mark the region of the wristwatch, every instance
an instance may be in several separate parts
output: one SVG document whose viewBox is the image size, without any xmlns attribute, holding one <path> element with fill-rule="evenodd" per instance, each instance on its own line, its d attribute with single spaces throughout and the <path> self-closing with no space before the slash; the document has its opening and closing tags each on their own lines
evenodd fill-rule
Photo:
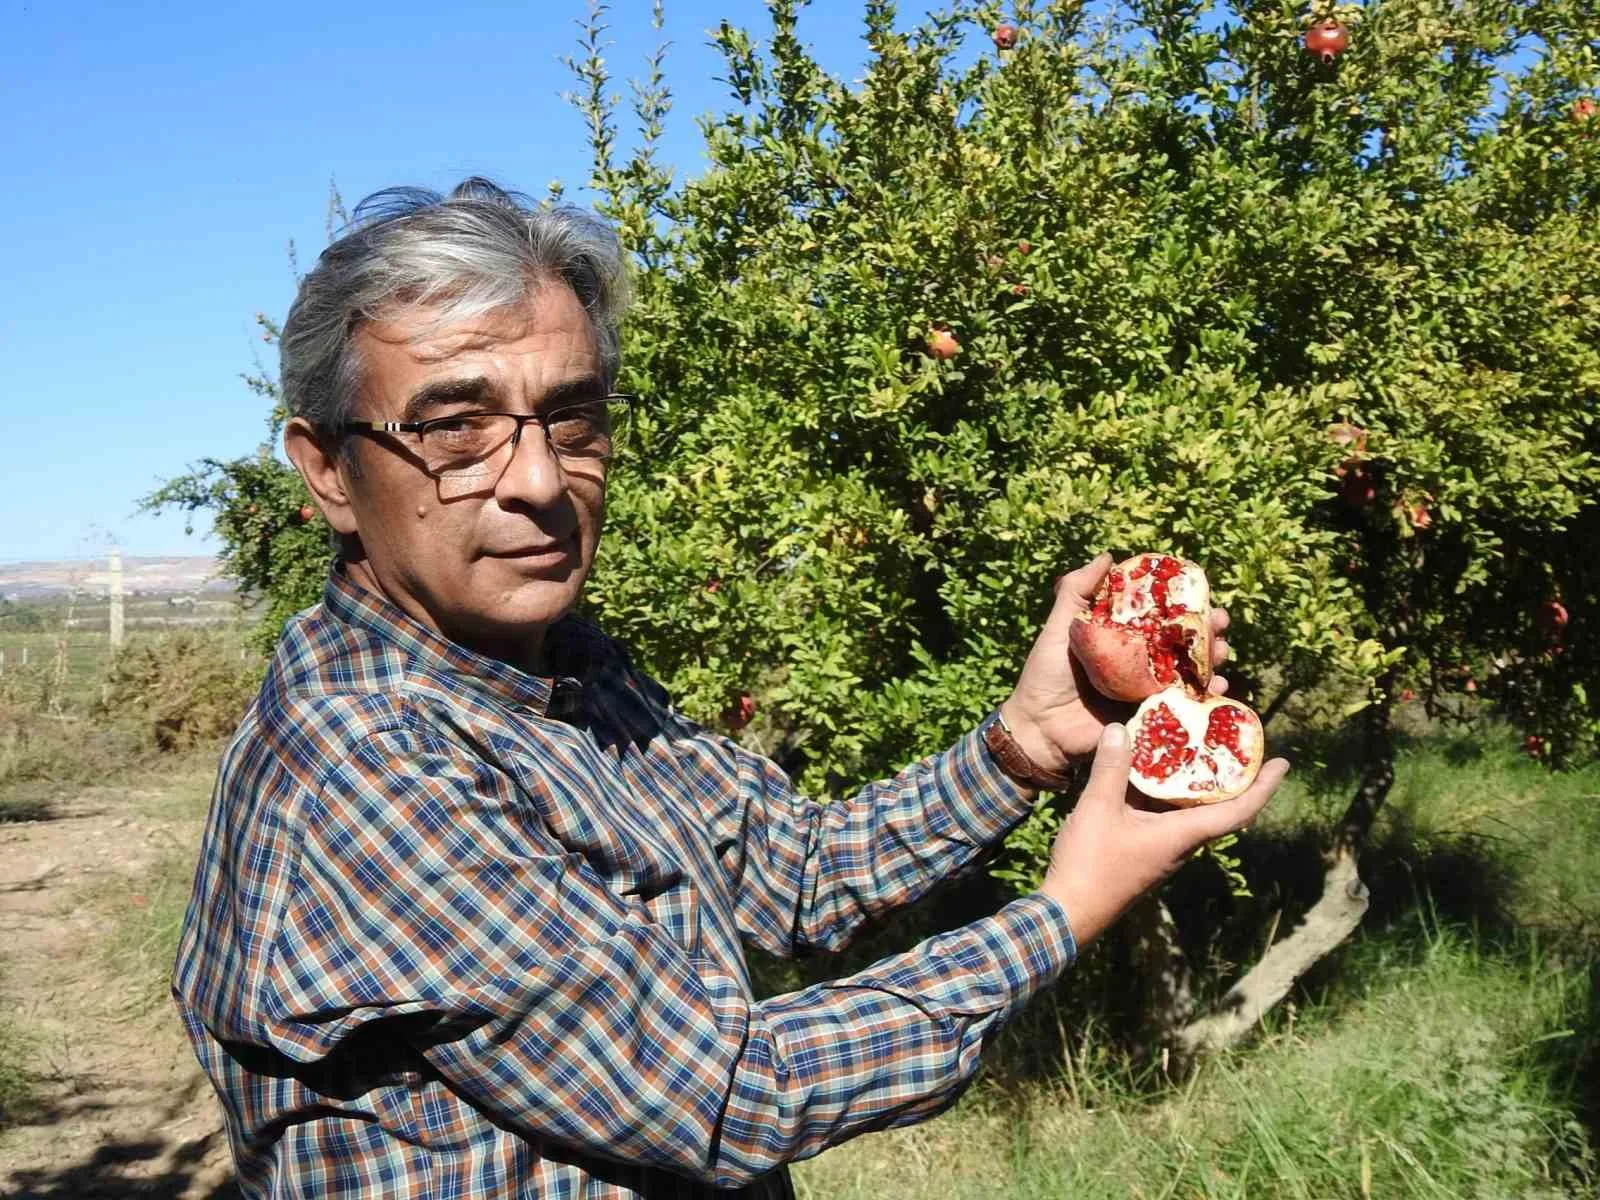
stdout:
<svg viewBox="0 0 1600 1200">
<path fill-rule="evenodd" d="M 983 728 L 983 740 L 997 766 L 1010 778 L 1026 787 L 1036 790 L 1062 791 L 1075 786 L 1078 778 L 1076 772 L 1051 770 L 1038 766 L 1015 739 L 998 708 Z"/>
</svg>

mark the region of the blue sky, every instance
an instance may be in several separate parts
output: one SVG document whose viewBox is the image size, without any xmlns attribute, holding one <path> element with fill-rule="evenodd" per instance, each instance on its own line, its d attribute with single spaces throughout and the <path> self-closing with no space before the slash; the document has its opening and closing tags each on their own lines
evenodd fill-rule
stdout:
<svg viewBox="0 0 1600 1200">
<path fill-rule="evenodd" d="M 261 343 L 255 311 L 282 316 L 294 294 L 286 247 L 292 238 L 306 264 L 321 250 L 330 178 L 350 203 L 380 187 L 406 183 L 444 188 L 475 172 L 538 195 L 556 177 L 576 200 L 589 161 L 579 117 L 559 96 L 572 83 L 558 56 L 573 52 L 586 0 L 367 6 L 119 3 L 66 5 L 43 0 L 0 3 L 0 158 L 6 185 L 0 228 L 8 286 L 0 291 L 0 397 L 10 449 L 0 495 L 0 562 L 91 557 L 114 541 L 130 555 L 208 553 L 215 548 L 202 527 L 188 537 L 182 517 L 138 515 L 138 498 L 200 457 L 249 454 L 265 435 L 264 406 L 238 378 L 263 353 L 275 369 L 275 348 Z M 768 20 L 761 0 L 667 0 L 665 36 L 673 43 L 666 68 L 676 103 L 663 157 L 683 174 L 697 174 L 701 158 L 695 115 L 726 107 L 719 60 L 703 32 L 723 17 L 764 36 Z M 864 60 L 859 0 L 818 0 L 802 14 L 800 34 L 829 69 L 850 73 Z M 654 41 L 648 0 L 613 0 L 608 58 L 620 82 L 639 72 Z"/>
</svg>

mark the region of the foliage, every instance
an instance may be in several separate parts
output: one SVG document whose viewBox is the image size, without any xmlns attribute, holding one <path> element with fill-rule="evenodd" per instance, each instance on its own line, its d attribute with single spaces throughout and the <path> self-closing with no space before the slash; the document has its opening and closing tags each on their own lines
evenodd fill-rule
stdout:
<svg viewBox="0 0 1600 1200">
<path fill-rule="evenodd" d="M 227 627 L 135 636 L 90 679 L 68 692 L 61 688 L 59 662 L 9 669 L 0 680 L 0 822 L 47 811 L 50 788 L 58 784 L 102 782 L 157 756 L 209 747 L 232 732 L 254 695 L 260 679 L 261 659 L 244 653 L 238 632 Z"/>
<path fill-rule="evenodd" d="M 1600 125 L 1581 104 L 1598 83 L 1587 0 L 1389 0 L 1332 9 L 1351 29 L 1350 50 L 1324 65 L 1300 46 L 1307 11 L 1283 0 L 1017 3 L 1018 47 L 991 49 L 999 5 L 962 0 L 905 33 L 887 0 L 865 0 L 866 65 L 857 83 L 828 76 L 802 48 L 798 0 L 773 0 L 766 45 L 725 22 L 715 31 L 734 105 L 702 120 L 709 166 L 681 183 L 654 155 L 670 98 L 659 53 L 632 94 L 639 139 L 624 151 L 603 51 L 603 5 L 594 4 L 574 72 L 596 154 L 592 183 L 636 260 L 636 308 L 626 333 L 624 386 L 649 398 L 610 485 L 608 530 L 588 602 L 693 715 L 716 725 L 747 692 L 758 710 L 741 736 L 778 757 L 814 793 L 830 794 L 947 742 L 1003 697 L 1048 605 L 1053 575 L 1099 551 L 1173 550 L 1203 561 L 1234 620 L 1234 691 L 1266 708 L 1295 696 L 1300 719 L 1333 721 L 1415 691 L 1436 719 L 1493 704 L 1536 736 L 1539 757 L 1567 763 L 1593 753 L 1600 720 L 1584 683 L 1597 675 L 1600 566 L 1569 548 L 1600 527 L 1597 436 Z M 327 553 L 317 530 L 291 519 L 304 497 L 280 460 L 209 463 L 153 500 L 215 510 L 230 573 L 270 601 L 265 634 L 314 597 Z M 1557 637 L 1536 616 L 1553 598 L 1573 615 Z M 929 353 L 935 331 L 960 341 L 954 358 Z"/>
<path fill-rule="evenodd" d="M 123 649 L 112 663 L 98 710 L 107 717 L 129 723 L 139 731 L 142 741 L 162 752 L 182 751 L 220 741 L 234 730 L 259 687 L 259 665 L 240 662 L 236 640 L 226 631 L 183 630 L 160 638 L 135 641 Z"/>
<path fill-rule="evenodd" d="M 1021 45 L 1009 54 L 971 52 L 1000 15 L 996 6 L 961 4 L 910 34 L 896 32 L 890 4 L 866 4 L 867 66 L 859 85 L 828 77 L 800 48 L 795 3 L 775 2 L 768 46 L 725 24 L 716 32 L 738 107 L 704 123 L 710 168 L 674 192 L 652 158 L 650 88 L 640 91 L 641 146 L 623 165 L 600 139 L 594 181 L 640 260 L 627 382 L 652 400 L 611 491 L 608 535 L 591 597 L 607 625 L 632 640 L 692 713 L 713 721 L 738 691 L 754 692 L 768 723 L 754 729 L 816 789 L 829 792 L 949 739 L 1004 695 L 1046 606 L 1053 574 L 1099 550 L 1170 548 L 1204 561 L 1235 620 L 1236 688 L 1264 702 L 1267 684 L 1352 707 L 1413 687 L 1443 714 L 1470 677 L 1538 731 L 1555 758 L 1592 748 L 1596 721 L 1580 683 L 1594 664 L 1593 621 L 1573 620 L 1558 659 L 1534 614 L 1553 595 L 1585 614 L 1596 596 L 1593 568 L 1560 548 L 1596 511 L 1597 265 L 1593 214 L 1600 147 L 1571 106 L 1596 80 L 1581 4 L 1387 2 L 1338 12 L 1354 27 L 1352 51 L 1329 67 L 1302 52 L 1298 6 L 1165 3 L 1018 5 Z M 578 65 L 588 111 L 605 92 L 604 62 L 596 51 Z M 945 328 L 962 343 L 952 360 L 929 355 L 929 335 Z M 1348 504 L 1350 473 L 1373 482 L 1371 504 Z M 1359 448 L 1328 436 L 1335 422 L 1364 430 Z"/>
</svg>

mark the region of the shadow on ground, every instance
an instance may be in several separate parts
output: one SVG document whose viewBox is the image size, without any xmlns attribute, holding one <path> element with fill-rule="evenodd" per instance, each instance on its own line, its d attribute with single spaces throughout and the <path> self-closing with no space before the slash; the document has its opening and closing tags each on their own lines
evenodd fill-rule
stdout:
<svg viewBox="0 0 1600 1200">
<path fill-rule="evenodd" d="M 215 1142 L 223 1137 L 219 1131 L 175 1147 L 156 1139 L 134 1139 L 103 1144 L 84 1162 L 67 1166 L 14 1172 L 6 1195 L 12 1200 L 109 1200 L 135 1196 L 145 1200 L 181 1200 L 186 1197 L 202 1200 L 238 1200 L 241 1194 L 230 1180 L 198 1193 L 191 1190 Z M 158 1160 L 165 1160 L 156 1173 L 129 1169 Z"/>
<path fill-rule="evenodd" d="M 214 1182 L 218 1174 L 216 1155 L 225 1152 L 225 1136 L 220 1126 L 200 1136 L 182 1140 L 161 1137 L 153 1132 L 104 1140 L 81 1162 L 12 1170 L 2 1184 L 6 1200 L 108 1200 L 133 1196 L 146 1200 L 239 1200 L 240 1193 L 232 1181 Z M 93 1080 L 85 1079 L 59 1099 L 42 1099 L 36 1094 L 5 1114 L 1 1128 L 61 1128 L 77 1121 L 87 1113 L 102 1112 L 109 1107 L 96 1097 L 100 1090 Z M 203 1078 L 196 1076 L 151 1115 L 151 1131 L 178 1118 L 205 1089 Z"/>
</svg>

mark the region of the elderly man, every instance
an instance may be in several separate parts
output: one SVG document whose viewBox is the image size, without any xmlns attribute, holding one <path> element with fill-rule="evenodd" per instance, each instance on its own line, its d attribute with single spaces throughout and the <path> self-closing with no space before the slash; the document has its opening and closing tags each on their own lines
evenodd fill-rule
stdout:
<svg viewBox="0 0 1600 1200">
<path fill-rule="evenodd" d="M 972 1078 L 983 1042 L 1138 896 L 1203 842 L 1248 822 L 1286 767 L 1270 763 L 1250 794 L 1206 809 L 1155 814 L 1127 805 L 1128 738 L 1076 684 L 1066 627 L 1108 569 L 1105 557 L 1067 577 L 1010 698 L 954 746 L 832 805 L 800 797 L 774 764 L 688 721 L 619 646 L 575 612 L 600 539 L 617 396 L 622 259 L 614 237 L 591 217 L 531 206 L 478 179 L 445 196 L 401 191 L 374 197 L 303 282 L 281 335 L 287 451 L 342 544 L 321 603 L 288 623 L 258 698 L 223 758 L 173 987 L 189 1035 L 219 1095 L 244 1192 L 271 1197 L 685 1196 L 732 1188 L 763 1197 L 791 1194 L 784 1165 L 861 1132 L 935 1114 Z M 1039 892 L 850 977 L 768 1000 L 754 999 L 741 944 L 785 954 L 840 946 L 863 921 L 908 903 L 994 845 L 1077 758 L 1094 765 Z"/>
</svg>

